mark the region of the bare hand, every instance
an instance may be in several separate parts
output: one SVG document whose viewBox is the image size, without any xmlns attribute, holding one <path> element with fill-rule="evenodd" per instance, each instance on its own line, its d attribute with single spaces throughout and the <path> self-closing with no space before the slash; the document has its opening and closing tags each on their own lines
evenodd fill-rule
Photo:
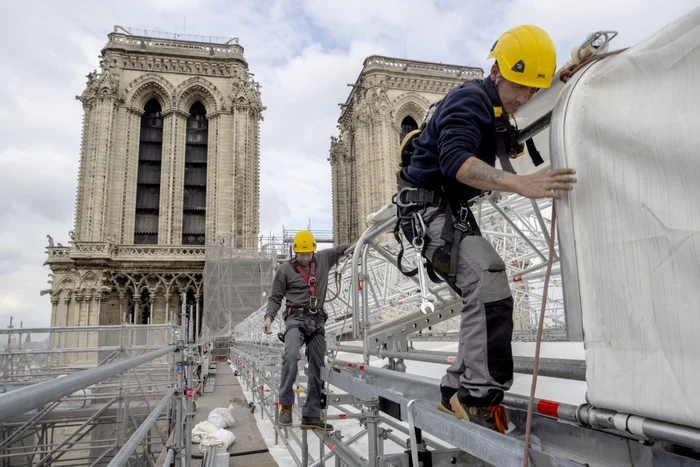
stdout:
<svg viewBox="0 0 700 467">
<path fill-rule="evenodd" d="M 544 198 L 550 198 L 561 199 L 563 193 L 554 190 L 573 190 L 573 185 L 577 180 L 571 175 L 575 173 L 575 169 L 563 168 L 540 173 L 518 176 L 515 189 L 514 191 L 522 196 L 533 199 Z"/>
<path fill-rule="evenodd" d="M 269 316 L 267 318 L 266 316 L 263 326 L 263 332 L 266 334 L 271 334 L 271 320 Z"/>
</svg>

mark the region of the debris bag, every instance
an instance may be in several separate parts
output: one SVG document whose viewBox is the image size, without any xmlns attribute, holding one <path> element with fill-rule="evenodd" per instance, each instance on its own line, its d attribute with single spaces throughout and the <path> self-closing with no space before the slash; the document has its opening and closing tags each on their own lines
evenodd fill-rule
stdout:
<svg viewBox="0 0 700 467">
<path fill-rule="evenodd" d="M 191 438 L 192 443 L 200 443 L 211 434 L 218 429 L 215 425 L 207 421 L 204 421 L 199 423 L 192 429 Z"/>
<path fill-rule="evenodd" d="M 234 426 L 235 421 L 233 417 L 233 406 L 232 404 L 227 408 L 217 408 L 211 411 L 208 417 L 207 421 L 213 425 L 217 428 L 226 428 Z"/>
<path fill-rule="evenodd" d="M 207 436 L 203 438 L 200 444 L 200 452 L 205 453 L 210 446 L 215 448 L 219 448 L 227 450 L 231 444 L 235 441 L 235 435 L 231 432 L 225 429 L 218 429 L 211 433 Z"/>
</svg>

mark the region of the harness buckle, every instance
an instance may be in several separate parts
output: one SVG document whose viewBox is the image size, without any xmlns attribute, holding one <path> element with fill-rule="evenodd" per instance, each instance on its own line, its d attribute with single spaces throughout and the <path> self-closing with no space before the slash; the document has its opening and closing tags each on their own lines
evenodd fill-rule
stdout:
<svg viewBox="0 0 700 467">
<path fill-rule="evenodd" d="M 308 311 L 309 314 L 314 315 L 318 314 L 318 307 L 317 309 L 318 303 L 318 298 L 315 296 L 310 296 L 309 302 Z"/>
<path fill-rule="evenodd" d="M 406 202 L 402 201 L 401 197 L 402 193 L 404 193 L 410 191 L 418 191 L 418 189 L 414 187 L 405 187 L 400 190 L 399 191 L 396 196 L 396 203 L 399 207 L 404 208 L 406 208 L 419 205 L 417 204 L 419 203 L 415 202 L 411 201 L 412 202 Z"/>
<path fill-rule="evenodd" d="M 422 216 L 419 212 L 412 213 L 414 235 L 412 243 L 414 247 L 422 248 L 424 238 L 427 232 L 427 227 Z"/>
<path fill-rule="evenodd" d="M 459 222 L 463 224 L 467 224 L 468 223 L 469 211 L 469 207 L 467 206 L 462 205 L 461 207 L 460 205 L 459 216 Z"/>
</svg>

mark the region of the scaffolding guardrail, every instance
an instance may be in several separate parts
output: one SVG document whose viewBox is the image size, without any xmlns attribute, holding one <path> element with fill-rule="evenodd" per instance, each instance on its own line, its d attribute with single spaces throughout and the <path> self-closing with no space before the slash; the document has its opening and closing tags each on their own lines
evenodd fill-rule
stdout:
<svg viewBox="0 0 700 467">
<path fill-rule="evenodd" d="M 171 450 L 177 467 L 189 466 L 191 449 L 190 433 L 194 387 L 200 375 L 195 375 L 194 314 L 190 321 L 183 296 L 181 326 L 161 325 L 134 325 L 63 328 L 7 329 L 0 332 L 9 336 L 45 335 L 41 344 L 35 339 L 30 341 L 45 348 L 29 348 L 27 340 L 17 339 L 1 353 L 4 394 L 0 394 L 0 465 L 27 466 L 138 465 L 152 465 L 160 453 L 167 449 Z M 43 355 L 43 362 L 25 359 Z M 112 345 L 94 345 L 105 341 L 105 335 Z M 61 348 L 63 342 L 79 346 Z"/>
</svg>

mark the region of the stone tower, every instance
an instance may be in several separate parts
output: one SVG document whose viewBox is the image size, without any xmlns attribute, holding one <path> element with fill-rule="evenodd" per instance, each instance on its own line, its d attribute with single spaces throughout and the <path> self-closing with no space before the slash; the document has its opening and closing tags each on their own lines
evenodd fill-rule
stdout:
<svg viewBox="0 0 700 467">
<path fill-rule="evenodd" d="M 431 103 L 443 97 L 449 90 L 475 78 L 483 78 L 483 70 L 479 68 L 407 60 L 370 55 L 364 62 L 362 70 L 345 103 L 341 105 L 341 114 L 339 120 L 340 136 L 331 138 L 330 159 L 332 174 L 334 240 L 339 243 L 351 243 L 357 240 L 365 229 L 367 216 L 390 202 L 397 189 L 398 151 L 400 142 L 407 133 L 418 128 Z"/>
<path fill-rule="evenodd" d="M 101 52 L 100 71 L 88 74 L 86 88 L 77 99 L 82 103 L 84 114 L 74 229 L 70 234 L 70 246 L 55 246 L 50 236 L 47 263 L 51 269 L 51 288 L 41 293 L 50 295 L 52 306 L 52 326 L 105 325 L 131 322 L 138 324 L 176 322 L 182 293 L 187 293 L 187 301 L 196 306 L 198 326 L 200 321 L 205 243 L 219 236 L 234 237 L 240 248 L 253 249 L 257 247 L 259 223 L 259 126 L 263 111 L 258 84 L 253 80 L 238 39 L 192 36 L 129 30 L 116 26 Z"/>
</svg>

